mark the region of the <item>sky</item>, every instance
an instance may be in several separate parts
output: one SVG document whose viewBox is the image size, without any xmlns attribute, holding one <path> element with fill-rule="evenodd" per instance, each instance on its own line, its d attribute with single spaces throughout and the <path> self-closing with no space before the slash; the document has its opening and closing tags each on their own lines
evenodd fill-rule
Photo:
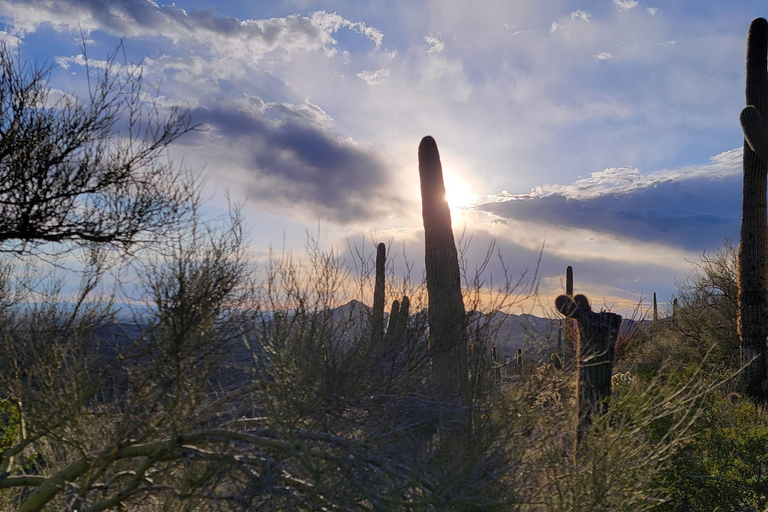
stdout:
<svg viewBox="0 0 768 512">
<path fill-rule="evenodd" d="M 626 316 L 640 300 L 656 292 L 663 309 L 692 262 L 739 236 L 742 136 L 738 118 L 744 103 L 745 38 L 751 19 L 768 14 L 764 1 L 642 0 L 381 0 L 373 3 L 356 0 L 209 1 L 195 0 L 0 0 L 0 38 L 19 48 L 21 59 L 53 65 L 52 88 L 81 94 L 86 84 L 81 47 L 84 33 L 89 58 L 97 64 L 122 40 L 129 61 L 143 64 L 146 82 L 157 85 L 160 106 L 186 108 L 201 129 L 176 141 L 171 156 L 205 178 L 206 207 L 213 215 L 226 209 L 227 198 L 242 205 L 253 257 L 263 261 L 271 246 L 301 251 L 308 233 L 320 233 L 321 244 L 351 258 L 358 249 L 372 253 L 376 242 L 386 242 L 399 273 L 410 260 L 418 274 L 424 251 L 416 151 L 421 137 L 432 134 L 440 149 L 455 232 L 472 242 L 465 251 L 469 269 L 480 264 L 493 241 L 505 264 L 492 259 L 488 273 L 533 271 L 539 260 L 540 296 L 546 305 L 562 291 L 566 265 L 574 266 L 575 291 Z"/>
</svg>

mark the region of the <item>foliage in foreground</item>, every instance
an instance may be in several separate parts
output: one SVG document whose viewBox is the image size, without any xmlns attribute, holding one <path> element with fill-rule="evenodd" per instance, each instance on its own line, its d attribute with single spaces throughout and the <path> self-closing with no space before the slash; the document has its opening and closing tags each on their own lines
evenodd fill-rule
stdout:
<svg viewBox="0 0 768 512">
<path fill-rule="evenodd" d="M 532 365 L 520 376 L 502 369 L 500 382 L 488 356 L 494 325 L 475 313 L 469 326 L 472 428 L 457 457 L 455 445 L 446 453 L 437 424 L 440 416 L 456 412 L 432 399 L 425 314 L 413 313 L 401 346 L 402 354 L 386 367 L 373 364 L 367 309 L 354 304 L 338 309 L 352 297 L 349 280 L 366 282 L 369 263 L 361 262 L 362 275 L 352 278 L 339 258 L 310 244 L 307 255 L 274 255 L 264 270 L 256 274 L 246 261 L 237 223 L 224 230 L 198 229 L 171 253 L 147 263 L 140 273 L 150 304 L 137 310 L 137 321 L 116 324 L 124 331 L 113 337 L 118 310 L 96 287 L 100 273 L 92 268 L 78 302 L 59 302 L 58 288 L 37 289 L 34 303 L 27 298 L 34 287 L 19 271 L 6 267 L 2 314 L 2 367 L 0 508 L 14 510 L 312 510 L 320 508 L 347 510 L 741 510 L 764 507 L 767 432 L 765 414 L 740 397 L 724 395 L 722 384 L 739 369 L 725 364 L 715 348 L 702 354 L 692 349 L 667 356 L 669 344 L 699 343 L 673 322 L 643 330 L 618 365 L 608 414 L 593 421 L 585 454 L 576 459 L 572 449 L 575 424 L 573 373 L 545 364 Z M 390 287 L 390 298 L 408 294 L 420 312 L 425 288 L 404 282 Z M 514 282 L 509 282 L 489 312 L 514 306 Z M 465 303 L 478 305 L 476 291 L 466 290 Z M 667 359 L 650 369 L 643 361 Z"/>
</svg>

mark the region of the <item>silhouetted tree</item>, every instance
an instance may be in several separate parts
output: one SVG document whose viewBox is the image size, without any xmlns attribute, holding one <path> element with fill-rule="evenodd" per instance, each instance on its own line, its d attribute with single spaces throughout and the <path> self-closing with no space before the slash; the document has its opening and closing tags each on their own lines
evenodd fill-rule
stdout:
<svg viewBox="0 0 768 512">
<path fill-rule="evenodd" d="M 178 227 L 180 221 L 188 217 L 195 192 L 189 174 L 163 157 L 167 146 L 192 128 L 188 114 L 175 108 L 163 115 L 144 84 L 141 67 L 118 63 L 119 47 L 96 69 L 85 64 L 89 82 L 87 98 L 82 99 L 70 94 L 54 94 L 50 84 L 51 66 L 38 66 L 23 62 L 7 45 L 0 43 L 0 251 L 18 254 L 68 250 L 79 245 L 97 243 L 125 250 L 150 241 Z"/>
</svg>

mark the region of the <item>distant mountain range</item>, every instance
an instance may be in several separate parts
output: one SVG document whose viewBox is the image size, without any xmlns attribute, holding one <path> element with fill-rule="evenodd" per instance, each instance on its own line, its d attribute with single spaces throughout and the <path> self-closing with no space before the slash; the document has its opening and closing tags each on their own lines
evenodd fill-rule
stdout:
<svg viewBox="0 0 768 512">
<path fill-rule="evenodd" d="M 498 311 L 489 315 L 483 315 L 478 312 L 469 312 L 468 317 L 468 333 L 471 339 L 478 329 L 483 330 L 483 339 L 496 346 L 499 359 L 503 362 L 513 360 L 519 348 L 527 359 L 532 358 L 539 361 L 548 361 L 551 353 L 558 350 L 558 336 L 563 321 L 559 319 L 544 318 L 529 314 L 508 314 Z M 353 300 L 343 305 L 328 311 L 330 320 L 339 330 L 339 339 L 342 344 L 354 342 L 367 328 L 372 308 L 357 300 Z M 151 319 L 154 313 L 151 307 L 143 306 L 129 308 L 118 305 L 115 324 L 104 326 L 100 329 L 99 337 L 106 337 L 115 340 L 137 333 L 137 324 Z M 409 322 L 426 327 L 426 309 L 411 313 Z M 626 320 L 623 329 L 631 328 L 632 320 Z M 268 324 L 273 314 L 269 313 L 266 320 Z M 385 312 L 385 325 L 389 315 Z"/>
<path fill-rule="evenodd" d="M 485 329 L 485 335 L 491 337 L 491 343 L 497 347 L 499 357 L 502 361 L 513 359 L 518 349 L 522 349 L 523 353 L 538 360 L 549 360 L 549 354 L 557 349 L 560 321 L 527 314 L 506 314 L 498 311 L 490 315 L 482 315 L 477 312 L 470 312 L 468 316 L 468 330 L 470 337 L 479 328 Z M 342 322 L 347 325 L 351 322 L 367 322 L 372 310 L 370 306 L 356 300 L 352 300 L 346 304 L 332 310 L 332 317 L 336 320 Z M 411 313 L 411 321 L 421 318 L 426 326 L 426 310 Z M 385 322 L 389 315 L 385 312 Z"/>
</svg>

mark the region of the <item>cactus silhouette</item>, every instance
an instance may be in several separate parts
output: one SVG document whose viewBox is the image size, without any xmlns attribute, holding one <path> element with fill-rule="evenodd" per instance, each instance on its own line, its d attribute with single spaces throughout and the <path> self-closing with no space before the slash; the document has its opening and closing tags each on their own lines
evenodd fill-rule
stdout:
<svg viewBox="0 0 768 512">
<path fill-rule="evenodd" d="M 404 296 L 401 302 L 395 300 L 393 302 L 386 332 L 384 336 L 384 345 L 388 351 L 398 350 L 401 343 L 405 336 L 409 314 L 410 304 L 408 296 Z"/>
<path fill-rule="evenodd" d="M 655 291 L 653 294 L 653 320 L 654 322 L 658 321 L 659 317 L 658 318 L 658 313 L 657 296 Z"/>
<path fill-rule="evenodd" d="M 586 297 L 582 295 L 571 296 L 567 295 L 559 295 L 555 303 L 557 310 L 567 318 L 575 319 L 579 325 L 580 335 L 576 359 L 578 372 L 577 391 L 577 410 L 578 414 L 576 444 L 577 453 L 580 451 L 584 438 L 590 427 L 593 415 L 607 411 L 605 399 L 611 395 L 611 380 L 614 350 L 622 319 L 620 315 L 608 312 L 593 312 Z"/>
<path fill-rule="evenodd" d="M 574 359 L 578 342 L 578 334 L 574 324 L 574 321 L 570 319 L 564 319 L 564 333 L 565 343 L 563 357 L 563 362 L 567 365 L 571 365 Z M 574 292 L 574 281 L 573 268 L 569 265 L 566 269 L 566 295 L 572 297 Z"/>
<path fill-rule="evenodd" d="M 377 249 L 375 272 L 375 282 L 373 303 L 371 321 L 371 341 L 374 347 L 380 345 L 384 334 L 384 324 L 385 284 L 386 248 L 384 243 L 379 243 Z"/>
<path fill-rule="evenodd" d="M 760 17 L 751 23 L 747 40 L 746 75 L 746 107 L 740 115 L 745 137 L 743 152 L 743 190 L 742 213 L 739 253 L 739 316 L 738 323 L 741 340 L 741 362 L 745 366 L 741 378 L 741 387 L 748 396 L 762 401 L 765 397 L 766 365 L 766 338 L 768 334 L 768 253 L 768 220 L 766 216 L 766 194 L 768 163 L 766 144 L 768 140 L 762 120 L 768 118 L 768 68 L 766 62 L 768 55 L 768 22 Z"/>
<path fill-rule="evenodd" d="M 458 256 L 452 231 L 450 210 L 446 200 L 441 162 L 436 142 L 430 135 L 421 140 L 418 152 L 425 242 L 425 264 L 428 299 L 429 346 L 433 372 L 436 397 L 439 401 L 454 403 L 468 403 L 468 381 L 467 341 L 465 327 L 465 310 L 462 296 Z"/>
<path fill-rule="evenodd" d="M 740 117 L 740 121 L 745 138 L 745 141 L 753 152 L 764 162 L 768 162 L 768 130 L 765 125 L 759 110 L 755 106 L 749 105 L 742 110 Z"/>
<path fill-rule="evenodd" d="M 385 281 L 386 255 L 386 248 L 384 242 L 377 245 L 375 284 L 374 291 L 374 298 L 371 317 L 371 347 L 374 367 L 384 369 L 394 367 L 395 361 L 402 347 L 406 332 L 410 306 L 409 298 L 404 295 L 402 302 L 395 300 L 393 302 L 386 333 L 384 329 Z"/>
</svg>

